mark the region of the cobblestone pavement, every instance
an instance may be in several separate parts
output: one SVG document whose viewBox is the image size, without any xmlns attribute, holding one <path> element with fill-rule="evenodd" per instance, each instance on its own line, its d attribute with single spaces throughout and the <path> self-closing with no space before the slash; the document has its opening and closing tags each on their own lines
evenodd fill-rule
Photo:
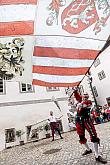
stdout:
<svg viewBox="0 0 110 165">
<path fill-rule="evenodd" d="M 5 150 L 1 152 L 0 153 L 0 165 L 98 165 L 98 163 L 96 163 L 94 157 L 94 153 L 91 154 L 87 156 L 83 157 L 81 155 L 84 150 L 83 146 L 80 145 L 78 141 L 78 137 L 76 133 L 76 131 L 72 132 L 71 132 L 63 134 L 64 139 L 59 140 L 57 136 L 57 139 L 53 142 L 51 142 L 51 138 L 49 139 L 42 140 L 38 142 L 30 143 L 26 144 L 23 146 L 17 146 L 13 148 Z M 105 159 L 106 157 L 108 161 L 107 165 L 110 165 L 110 122 L 102 124 L 99 125 L 96 125 L 97 132 L 99 136 L 101 139 L 100 153 L 102 154 Z M 90 145 L 92 149 L 92 143 L 88 140 L 89 145 Z M 54 151 L 59 151 L 54 153 L 53 154 Z M 87 135 L 88 138 L 89 139 L 88 133 Z M 49 154 L 49 150 L 51 150 L 50 152 Z"/>
</svg>

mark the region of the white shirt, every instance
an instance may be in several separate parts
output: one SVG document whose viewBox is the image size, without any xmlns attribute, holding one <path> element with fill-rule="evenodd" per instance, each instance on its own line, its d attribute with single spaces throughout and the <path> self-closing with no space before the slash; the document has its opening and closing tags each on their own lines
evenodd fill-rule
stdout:
<svg viewBox="0 0 110 165">
<path fill-rule="evenodd" d="M 48 121 L 49 119 L 50 124 L 52 122 L 57 122 L 57 120 L 55 116 L 51 116 L 50 114 Z"/>
</svg>

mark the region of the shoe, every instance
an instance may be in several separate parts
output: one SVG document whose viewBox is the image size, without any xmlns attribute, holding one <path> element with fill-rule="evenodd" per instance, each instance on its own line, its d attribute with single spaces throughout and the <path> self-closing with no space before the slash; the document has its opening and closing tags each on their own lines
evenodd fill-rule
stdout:
<svg viewBox="0 0 110 165">
<path fill-rule="evenodd" d="M 60 138 L 63 139 L 63 137 Z"/>
<path fill-rule="evenodd" d="M 84 156 L 88 154 L 92 153 L 92 152 L 91 148 L 88 152 L 88 150 L 84 150 L 86 151 L 81 155 Z"/>
<path fill-rule="evenodd" d="M 97 162 L 101 162 L 102 164 L 106 164 L 107 162 L 105 159 L 100 156 L 97 157 L 99 158 L 95 158 Z"/>
<path fill-rule="evenodd" d="M 51 140 L 54 141 L 54 139 Z"/>
</svg>

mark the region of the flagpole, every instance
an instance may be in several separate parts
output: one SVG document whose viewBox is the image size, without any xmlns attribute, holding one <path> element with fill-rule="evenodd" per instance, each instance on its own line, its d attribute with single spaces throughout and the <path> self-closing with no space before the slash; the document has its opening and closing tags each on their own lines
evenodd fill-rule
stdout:
<svg viewBox="0 0 110 165">
<path fill-rule="evenodd" d="M 57 99 L 53 96 L 52 96 L 51 100 L 52 100 L 60 111 L 61 113 L 61 109 Z"/>
</svg>

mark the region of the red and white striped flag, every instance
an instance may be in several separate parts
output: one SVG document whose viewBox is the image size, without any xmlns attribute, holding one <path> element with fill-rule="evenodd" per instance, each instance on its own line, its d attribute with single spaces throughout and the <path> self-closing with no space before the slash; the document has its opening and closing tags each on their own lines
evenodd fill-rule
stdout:
<svg viewBox="0 0 110 165">
<path fill-rule="evenodd" d="M 83 78 L 86 73 L 101 49 L 104 45 L 109 35 L 110 23 L 110 13 L 109 11 L 110 7 L 108 3 L 109 2 L 105 2 L 105 6 L 100 2 L 92 0 L 91 1 L 83 0 L 68 1 L 64 0 L 44 0 L 46 1 L 39 0 L 37 11 L 36 27 L 35 30 L 37 35 L 35 44 L 33 60 L 33 84 L 37 85 L 46 86 L 56 86 L 60 87 L 71 86 L 77 86 Z M 102 4 L 103 8 L 101 6 Z"/>
<path fill-rule="evenodd" d="M 30 35 L 34 33 L 34 25 L 35 13 L 37 0 L 0 0 L 0 36 L 6 36 L 15 35 L 13 36 L 20 35 Z"/>
<path fill-rule="evenodd" d="M 30 67 L 32 64 L 29 56 L 33 55 L 33 84 L 43 86 L 57 86 L 61 87 L 68 86 L 74 86 L 78 85 L 83 78 L 85 74 L 104 45 L 109 34 L 110 24 L 110 5 L 107 0 L 103 7 L 103 2 L 96 1 L 92 0 L 90 2 L 86 0 L 77 0 L 73 1 L 59 0 L 38 0 L 38 4 L 36 0 L 0 0 L 0 32 L 2 49 L 1 49 L 3 57 L 4 45 L 8 51 L 8 45 L 11 52 L 10 59 L 7 57 L 10 61 L 13 58 L 19 57 L 19 54 L 16 47 L 17 44 L 20 52 L 22 47 L 22 55 L 25 61 L 25 65 L 23 64 L 22 72 L 26 74 L 25 81 L 29 76 L 28 72 L 32 73 Z M 15 43 L 15 38 L 17 42 L 25 42 L 23 46 L 18 43 Z M 9 70 L 8 74 L 13 68 L 8 67 L 6 61 L 6 66 Z M 34 43 L 34 37 L 31 36 L 35 35 L 36 40 Z M 18 54 L 14 51 L 11 50 L 15 48 Z M 16 67 L 13 73 L 16 74 Z M 34 53 L 33 52 L 33 48 L 35 42 Z M 20 76 L 18 81 L 20 81 L 22 76 Z M 10 36 L 14 36 L 13 40 Z M 20 39 L 16 38 L 19 35 Z M 7 60 L 9 66 L 9 61 Z"/>
<path fill-rule="evenodd" d="M 90 66 L 91 66 L 99 51 L 102 47 L 104 43 L 104 41 L 99 41 L 90 39 L 78 38 L 65 37 L 51 36 L 38 36 L 36 39 L 36 45 L 34 50 L 33 63 L 33 84 L 35 84 L 43 86 L 56 86 L 60 87 L 67 86 L 77 86 L 84 76 L 88 70 Z"/>
</svg>

